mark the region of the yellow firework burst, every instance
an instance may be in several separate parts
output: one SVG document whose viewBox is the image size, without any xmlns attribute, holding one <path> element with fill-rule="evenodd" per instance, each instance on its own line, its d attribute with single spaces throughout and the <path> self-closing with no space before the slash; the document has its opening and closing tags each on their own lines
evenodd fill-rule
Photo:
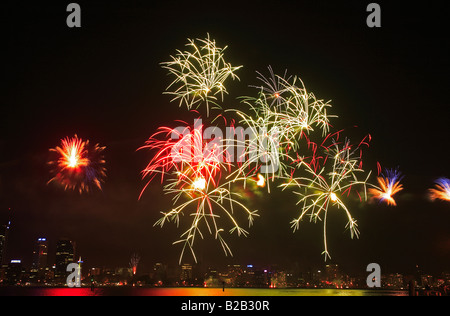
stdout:
<svg viewBox="0 0 450 316">
<path fill-rule="evenodd" d="M 302 190 L 293 192 L 300 197 L 297 204 L 302 204 L 300 215 L 291 222 L 294 231 L 298 229 L 301 221 L 305 216 L 309 216 L 311 221 L 323 220 L 323 230 L 324 250 L 322 254 L 325 256 L 325 260 L 331 257 L 328 250 L 327 241 L 327 216 L 330 207 L 335 207 L 339 209 L 343 209 L 348 221 L 347 226 L 351 234 L 351 238 L 360 236 L 356 221 L 351 214 L 348 208 L 344 202 L 344 196 L 349 194 L 352 189 L 356 192 L 361 199 L 360 190 L 363 194 L 365 200 L 366 198 L 366 183 L 370 175 L 370 171 L 367 175 L 364 180 L 360 180 L 361 176 L 365 174 L 364 170 L 360 168 L 360 160 L 355 155 L 348 140 L 341 146 L 335 143 L 326 151 L 327 161 L 318 172 L 316 166 L 306 163 L 303 159 L 299 162 L 297 167 L 306 171 L 307 175 L 287 178 L 285 183 L 280 186 L 284 188 L 293 186 Z"/>
<path fill-rule="evenodd" d="M 186 105 L 188 109 L 205 102 L 207 110 L 209 116 L 209 108 L 210 104 L 220 107 L 217 103 L 217 95 L 219 95 L 223 101 L 224 94 L 228 94 L 225 86 L 225 82 L 230 75 L 232 79 L 240 79 L 234 72 L 243 66 L 234 67 L 224 59 L 224 52 L 227 47 L 221 48 L 217 46 L 215 40 L 210 40 L 209 33 L 205 39 L 188 40 L 186 51 L 177 50 L 177 54 L 171 57 L 171 61 L 161 63 L 162 67 L 170 71 L 168 73 L 176 78 L 168 86 L 166 94 L 174 95 L 172 101 L 179 100 L 179 106 Z"/>
</svg>

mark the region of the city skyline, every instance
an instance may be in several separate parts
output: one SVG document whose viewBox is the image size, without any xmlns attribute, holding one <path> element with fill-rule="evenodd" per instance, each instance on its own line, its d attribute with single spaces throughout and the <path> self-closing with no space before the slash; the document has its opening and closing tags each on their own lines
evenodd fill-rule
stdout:
<svg viewBox="0 0 450 316">
<path fill-rule="evenodd" d="M 337 264 L 325 264 L 321 267 L 310 267 L 304 270 L 296 263 L 289 266 L 282 266 L 275 264 L 259 266 L 251 264 L 227 264 L 218 268 L 205 265 L 201 263 L 191 264 L 170 264 L 157 262 L 148 267 L 142 269 L 136 261 L 127 268 L 123 267 L 86 267 L 81 257 L 76 262 L 72 246 L 68 249 L 66 243 L 75 244 L 67 240 L 58 240 L 57 261 L 61 251 L 71 255 L 58 261 L 65 263 L 78 262 L 80 284 L 77 286 L 90 287 L 93 292 L 95 287 L 161 287 L 169 288 L 175 287 L 222 288 L 226 288 L 313 289 L 366 289 L 371 288 L 368 282 L 368 275 L 359 273 L 355 274 L 350 273 Z M 444 272 L 437 275 L 430 275 L 416 266 L 414 274 L 394 273 L 379 273 L 380 278 L 378 288 L 386 291 L 403 291 L 402 295 L 437 295 L 448 294 L 448 284 L 450 284 L 450 272 Z M 35 264 L 30 270 L 26 269 L 20 260 L 14 259 L 9 264 L 0 266 L 0 285 L 7 286 L 44 287 L 67 286 L 66 281 L 67 275 L 60 276 L 58 270 L 58 263 L 35 270 Z M 38 242 L 45 243 L 45 238 L 39 238 Z M 133 254 L 132 260 L 138 258 L 138 254 Z"/>
<path fill-rule="evenodd" d="M 6 255 L 3 265 L 5 267 L 11 262 L 20 262 L 22 267 L 28 269 L 37 273 L 39 269 L 52 268 L 60 271 L 61 279 L 66 276 L 66 268 L 67 264 L 83 259 L 83 265 L 89 269 L 129 269 L 134 274 L 147 274 L 154 268 L 155 264 L 162 264 L 182 271 L 184 266 L 201 266 L 204 270 L 219 269 L 217 270 L 225 269 L 231 266 L 254 267 L 261 270 L 270 269 L 281 269 L 282 271 L 295 269 L 310 273 L 331 266 L 342 266 L 338 263 L 334 262 L 320 262 L 319 264 L 313 265 L 303 262 L 285 262 L 281 263 L 274 260 L 266 262 L 260 262 L 256 263 L 251 260 L 244 263 L 234 258 L 224 261 L 219 264 L 209 260 L 201 261 L 196 263 L 192 260 L 187 260 L 180 263 L 176 260 L 168 261 L 159 261 L 155 259 L 141 261 L 141 253 L 132 252 L 129 257 L 123 259 L 124 264 L 120 265 L 115 265 L 107 262 L 95 265 L 89 262 L 89 258 L 86 258 L 81 251 L 76 251 L 76 241 L 63 237 L 54 241 L 55 247 L 49 248 L 54 251 L 48 251 L 49 240 L 45 237 L 39 237 L 35 241 L 31 255 L 25 256 L 17 256 L 13 257 Z M 430 272 L 416 264 L 400 271 L 390 268 L 385 270 L 383 266 L 382 272 L 385 274 L 417 275 L 422 274 L 428 275 L 433 274 L 437 276 L 450 273 L 450 269 Z M 351 268 L 344 265 L 345 273 L 360 277 L 367 274 L 367 266 L 362 266 L 358 269 Z M 131 265 L 134 259 L 134 266 Z M 138 266 L 140 273 L 137 273 Z M 41 251 L 39 255 L 36 254 Z"/>
</svg>

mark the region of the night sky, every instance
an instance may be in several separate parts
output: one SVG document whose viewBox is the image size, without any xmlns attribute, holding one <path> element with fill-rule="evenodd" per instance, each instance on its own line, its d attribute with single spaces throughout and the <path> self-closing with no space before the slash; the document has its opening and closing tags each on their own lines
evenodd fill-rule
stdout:
<svg viewBox="0 0 450 316">
<path fill-rule="evenodd" d="M 236 96 L 253 93 L 247 85 L 256 84 L 256 71 L 266 72 L 270 64 L 276 72 L 298 75 L 318 99 L 331 100 L 331 113 L 340 116 L 332 122 L 335 128 L 352 130 L 355 124 L 361 134 L 371 133 L 372 142 L 365 154 L 366 167 L 376 172 L 376 162 L 387 168 L 399 167 L 404 175 L 404 190 L 396 196 L 398 207 L 379 205 L 349 205 L 361 232 L 360 239 L 351 239 L 342 210 L 329 213 L 328 238 L 332 261 L 353 273 L 364 273 L 368 262 L 380 263 L 383 272 L 413 272 L 416 264 L 430 274 L 450 269 L 450 203 L 428 201 L 426 194 L 436 178 L 450 177 L 449 158 L 449 42 L 447 32 L 447 12 L 433 0 L 417 6 L 407 1 L 380 1 L 382 28 L 368 28 L 366 22 L 368 1 L 285 1 L 232 3 L 162 2 L 141 1 L 102 2 L 80 1 L 82 28 L 67 28 L 66 0 L 48 7 L 45 1 L 2 3 L 1 27 L 3 76 L 0 123 L 0 224 L 5 223 L 13 209 L 8 258 L 20 258 L 30 266 L 34 242 L 39 237 L 47 237 L 50 243 L 49 260 L 53 262 L 56 242 L 61 236 L 76 241 L 77 251 L 89 266 L 127 266 L 132 253 L 140 253 L 142 265 L 150 267 L 154 262 L 177 263 L 180 247 L 171 245 L 182 231 L 171 224 L 161 228 L 153 226 L 160 212 L 171 208 L 171 197 L 162 195 L 162 187 L 158 181 L 153 182 L 139 201 L 138 196 L 145 183 L 139 174 L 151 157 L 147 151 L 136 151 L 159 126 L 170 125 L 177 119 L 193 120 L 193 116 L 163 93 L 170 79 L 158 63 L 166 61 L 191 38 L 203 38 L 208 33 L 221 46 L 227 45 L 226 58 L 231 64 L 245 66 L 237 73 L 241 81 L 229 81 L 224 104 L 237 105 Z M 299 231 L 292 233 L 289 222 L 298 212 L 295 196 L 274 190 L 272 194 L 251 201 L 260 213 L 247 238 L 228 237 L 234 258 L 225 258 L 219 244 L 208 235 L 199 245 L 198 256 L 205 265 L 224 263 L 293 264 L 306 268 L 323 264 L 322 224 L 303 222 Z M 74 134 L 105 146 L 107 178 L 102 190 L 81 195 L 46 183 L 50 178 L 48 165 L 49 149 L 59 145 L 60 139 Z"/>
</svg>

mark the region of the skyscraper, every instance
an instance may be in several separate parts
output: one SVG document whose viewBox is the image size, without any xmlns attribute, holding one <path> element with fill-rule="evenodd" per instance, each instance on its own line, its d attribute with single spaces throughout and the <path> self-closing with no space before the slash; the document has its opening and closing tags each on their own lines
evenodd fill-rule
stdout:
<svg viewBox="0 0 450 316">
<path fill-rule="evenodd" d="M 4 262 L 4 260 L 6 252 L 7 230 L 7 225 L 1 225 L 0 228 L 0 267 Z"/>
<path fill-rule="evenodd" d="M 46 238 L 40 238 L 37 239 L 33 252 L 32 264 L 30 278 L 32 282 L 40 282 L 44 280 L 46 272 L 47 265 L 48 249 L 48 242 Z"/>
<path fill-rule="evenodd" d="M 4 282 L 8 285 L 17 285 L 21 283 L 22 274 L 24 273 L 22 265 L 21 260 L 17 259 L 12 259 L 14 260 L 11 260 L 6 271 L 6 282 Z"/>
<path fill-rule="evenodd" d="M 48 242 L 46 238 L 38 238 L 36 242 L 34 251 L 33 252 L 33 257 L 32 268 L 37 269 L 43 269 L 47 266 L 48 248 Z"/>
<path fill-rule="evenodd" d="M 190 264 L 182 264 L 181 267 L 181 275 L 180 277 L 181 281 L 191 281 L 193 276 L 192 270 L 193 272 L 193 266 Z"/>
<path fill-rule="evenodd" d="M 6 225 L 1 225 L 0 228 L 0 266 L 7 263 L 6 260 L 6 255 L 8 239 L 8 236 L 11 224 L 11 212 L 10 213 L 10 217 Z M 10 208 L 9 211 L 11 211 L 12 210 Z"/>
<path fill-rule="evenodd" d="M 67 274 L 66 269 L 68 264 L 74 262 L 74 246 L 73 242 L 67 239 L 59 239 L 56 246 L 55 269 L 55 279 L 60 282 L 64 282 Z"/>
</svg>

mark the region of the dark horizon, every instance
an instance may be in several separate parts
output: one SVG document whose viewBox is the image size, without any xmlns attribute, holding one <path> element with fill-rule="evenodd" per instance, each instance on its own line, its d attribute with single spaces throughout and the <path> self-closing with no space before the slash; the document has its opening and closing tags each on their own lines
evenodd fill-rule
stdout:
<svg viewBox="0 0 450 316">
<path fill-rule="evenodd" d="M 230 81 L 224 104 L 236 105 L 238 96 L 254 92 L 247 86 L 256 83 L 256 70 L 267 74 L 267 66 L 271 65 L 275 72 L 298 75 L 318 99 L 331 100 L 331 112 L 339 117 L 333 121 L 333 127 L 353 133 L 372 136 L 370 148 L 364 152 L 366 168 L 376 174 L 376 162 L 387 168 L 399 168 L 404 175 L 404 190 L 396 196 L 398 206 L 353 203 L 350 208 L 361 232 L 360 239 L 352 239 L 345 229 L 346 221 L 340 210 L 330 213 L 329 245 L 332 262 L 362 273 L 369 262 L 379 263 L 383 271 L 409 273 L 418 265 L 430 275 L 450 270 L 450 211 L 448 202 L 427 200 L 427 191 L 438 177 L 450 177 L 448 161 L 448 101 L 445 93 L 448 88 L 449 50 L 445 11 L 435 1 L 419 7 L 404 1 L 394 3 L 380 0 L 382 28 L 368 28 L 366 6 L 371 1 L 346 3 L 307 1 L 274 4 L 275 8 L 257 3 L 225 4 L 220 8 L 171 3 L 151 4 L 144 2 L 79 2 L 82 12 L 82 28 L 71 29 L 65 24 L 67 1 L 50 7 L 39 3 L 11 3 L 4 5 L 1 31 L 4 42 L 6 83 L 3 88 L 0 145 L 0 225 L 7 223 L 10 207 L 13 211 L 8 257 L 30 263 L 35 239 L 45 237 L 50 241 L 49 260 L 58 238 L 66 237 L 76 242 L 78 254 L 91 266 L 127 266 L 132 254 L 139 253 L 143 262 L 177 262 L 181 247 L 172 245 L 182 231 L 170 223 L 161 228 L 152 226 L 159 218 L 159 212 L 172 207 L 171 197 L 163 195 L 159 181 L 155 179 L 139 201 L 139 195 L 145 183 L 139 175 L 150 157 L 150 152 L 137 150 L 159 126 L 172 126 L 178 118 L 192 121 L 194 116 L 162 94 L 171 80 L 159 64 L 184 47 L 187 38 L 205 37 L 207 33 L 221 46 L 227 45 L 227 59 L 234 65 L 244 65 L 238 72 L 241 81 Z M 230 262 L 261 264 L 298 262 L 306 267 L 326 264 L 323 259 L 322 225 L 303 220 L 299 231 L 293 233 L 289 223 L 297 213 L 296 196 L 275 190 L 270 194 L 251 200 L 260 213 L 247 238 L 227 237 L 235 257 L 225 257 L 218 242 L 208 235 L 197 245 L 201 256 L 212 265 Z M 107 177 L 103 189 L 81 195 L 49 184 L 48 150 L 58 145 L 61 138 L 75 135 L 105 146 Z"/>
</svg>

